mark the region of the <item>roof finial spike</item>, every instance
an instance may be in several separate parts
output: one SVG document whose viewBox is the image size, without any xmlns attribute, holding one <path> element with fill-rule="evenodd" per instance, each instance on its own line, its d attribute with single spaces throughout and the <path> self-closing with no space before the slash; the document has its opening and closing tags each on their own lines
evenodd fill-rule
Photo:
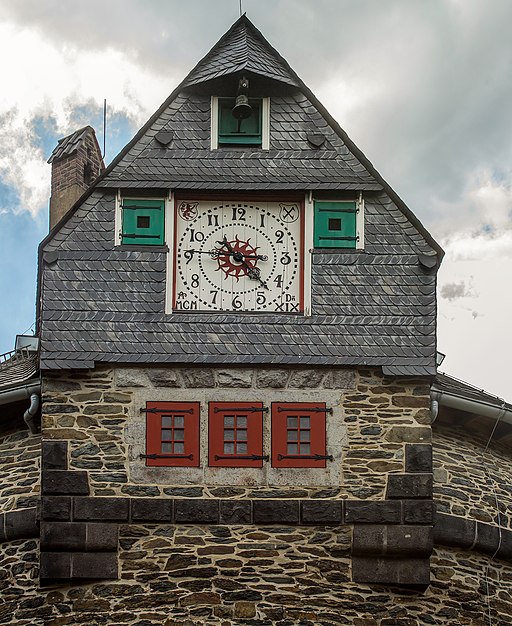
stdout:
<svg viewBox="0 0 512 626">
<path fill-rule="evenodd" d="M 239 0 L 239 17 L 243 16 L 242 15 L 242 0 Z"/>
</svg>

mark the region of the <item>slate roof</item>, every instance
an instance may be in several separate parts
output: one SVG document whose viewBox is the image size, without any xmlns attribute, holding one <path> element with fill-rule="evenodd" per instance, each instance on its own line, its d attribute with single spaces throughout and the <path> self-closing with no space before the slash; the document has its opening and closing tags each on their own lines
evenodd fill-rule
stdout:
<svg viewBox="0 0 512 626">
<path fill-rule="evenodd" d="M 95 363 L 270 364 L 368 366 L 381 367 L 386 375 L 435 375 L 436 335 L 435 266 L 432 272 L 418 261 L 423 255 L 441 257 L 443 251 L 303 83 L 246 18 L 242 17 L 177 88 L 41 246 L 41 367 L 45 369 L 92 367 Z M 166 250 L 134 249 L 114 246 L 115 194 L 118 187 L 141 189 L 230 190 L 231 196 L 248 191 L 362 190 L 365 194 L 365 251 L 315 252 L 312 257 L 312 317 L 275 314 L 176 313 L 165 315 Z M 220 76 L 240 71 L 241 67 L 268 80 L 269 89 L 278 82 L 285 87 L 271 96 L 271 150 L 210 150 L 210 93 Z M 174 133 L 171 145 L 162 146 L 153 138 L 160 129 Z M 308 134 L 324 134 L 325 142 L 319 149 L 309 144 Z"/>
<path fill-rule="evenodd" d="M 86 126 L 59 140 L 57 145 L 47 162 L 51 164 L 55 161 L 60 160 L 73 154 L 77 151 L 81 144 L 89 133 L 92 133 L 95 138 L 94 129 L 90 126 Z"/>
</svg>

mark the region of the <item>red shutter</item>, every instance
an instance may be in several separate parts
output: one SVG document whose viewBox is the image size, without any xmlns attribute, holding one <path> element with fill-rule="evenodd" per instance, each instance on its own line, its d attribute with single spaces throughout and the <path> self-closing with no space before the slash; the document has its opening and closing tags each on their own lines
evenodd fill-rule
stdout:
<svg viewBox="0 0 512 626">
<path fill-rule="evenodd" d="M 151 466 L 176 466 L 199 467 L 199 402 L 146 402 L 146 455 L 156 455 L 156 458 L 146 458 L 146 465 Z"/>
<path fill-rule="evenodd" d="M 326 456 L 326 407 L 325 403 L 272 403 L 272 467 L 326 467 L 326 458 L 314 459 L 315 455 Z"/>
<path fill-rule="evenodd" d="M 263 462 L 262 453 L 263 439 L 262 441 L 263 404 L 256 402 L 243 402 L 231 403 L 209 402 L 209 465 L 215 467 L 262 467 Z"/>
</svg>

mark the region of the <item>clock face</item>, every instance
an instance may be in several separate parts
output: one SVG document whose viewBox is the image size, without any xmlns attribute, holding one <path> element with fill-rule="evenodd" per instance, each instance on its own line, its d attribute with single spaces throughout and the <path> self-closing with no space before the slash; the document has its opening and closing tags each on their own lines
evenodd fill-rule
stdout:
<svg viewBox="0 0 512 626">
<path fill-rule="evenodd" d="M 235 202 L 183 201 L 176 204 L 176 245 L 174 311 L 273 311 L 287 313 L 300 313 L 303 309 L 302 299 L 303 213 L 300 202 Z"/>
</svg>

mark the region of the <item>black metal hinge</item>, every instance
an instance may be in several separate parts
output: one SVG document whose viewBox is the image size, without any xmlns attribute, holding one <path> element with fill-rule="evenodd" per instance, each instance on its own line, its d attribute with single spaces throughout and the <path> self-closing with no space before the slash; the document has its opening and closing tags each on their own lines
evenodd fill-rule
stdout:
<svg viewBox="0 0 512 626">
<path fill-rule="evenodd" d="M 258 412 L 267 413 L 269 409 L 266 407 L 258 407 L 254 406 L 248 407 L 243 407 L 231 406 L 228 408 L 224 408 L 214 407 L 214 413 L 220 413 L 218 412 L 226 413 L 233 412 L 231 411 L 249 412 L 253 413 Z"/>
<path fill-rule="evenodd" d="M 310 455 L 286 455 L 278 454 L 278 460 L 293 459 L 297 459 L 320 460 L 327 460 L 332 461 L 334 460 L 332 455 L 322 455 L 318 454 Z"/>
<path fill-rule="evenodd" d="M 189 455 L 181 454 L 173 454 L 169 455 L 163 454 L 140 454 L 139 457 L 141 459 L 145 458 L 150 459 L 188 459 L 193 460 L 193 454 L 187 454 Z"/>
<path fill-rule="evenodd" d="M 195 411 L 192 409 L 185 409 L 181 410 L 169 411 L 168 409 L 152 408 L 146 409 L 148 408 L 141 408 L 140 411 L 142 413 L 154 413 L 171 414 L 192 413 Z"/>
<path fill-rule="evenodd" d="M 215 461 L 222 460 L 263 460 L 268 461 L 270 456 L 266 455 L 215 455 L 214 458 Z"/>
<path fill-rule="evenodd" d="M 308 412 L 327 413 L 332 414 L 333 410 L 332 408 L 318 407 L 309 408 L 289 406 L 287 407 L 283 407 L 279 406 L 277 409 L 278 412 L 291 412 L 289 411 L 298 412 Z"/>
</svg>

